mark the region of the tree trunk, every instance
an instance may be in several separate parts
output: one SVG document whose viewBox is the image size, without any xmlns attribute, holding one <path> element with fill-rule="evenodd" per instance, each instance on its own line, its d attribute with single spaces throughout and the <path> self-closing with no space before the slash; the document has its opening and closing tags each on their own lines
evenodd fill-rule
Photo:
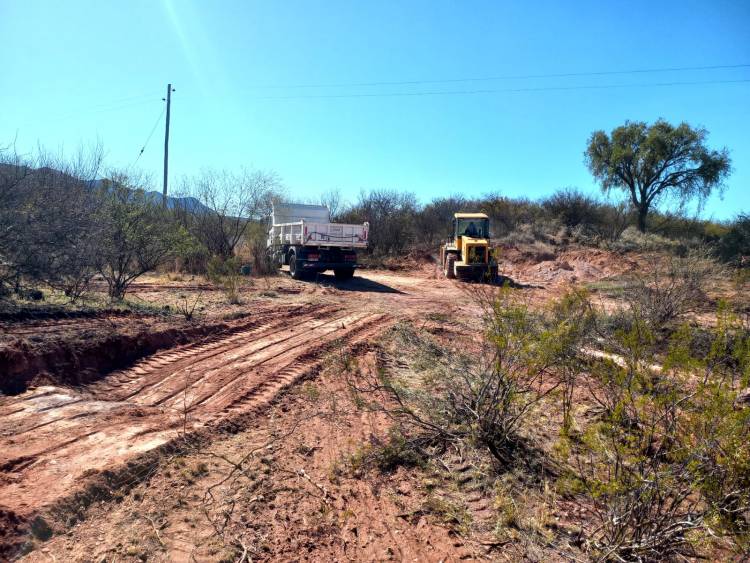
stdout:
<svg viewBox="0 0 750 563">
<path fill-rule="evenodd" d="M 119 280 L 113 280 L 109 286 L 109 294 L 111 301 L 122 301 L 124 297 L 127 284 L 123 281 Z"/>
<path fill-rule="evenodd" d="M 638 230 L 642 233 L 646 233 L 646 219 L 648 212 L 648 207 L 641 205 L 638 209 L 638 217 L 637 224 Z"/>
</svg>

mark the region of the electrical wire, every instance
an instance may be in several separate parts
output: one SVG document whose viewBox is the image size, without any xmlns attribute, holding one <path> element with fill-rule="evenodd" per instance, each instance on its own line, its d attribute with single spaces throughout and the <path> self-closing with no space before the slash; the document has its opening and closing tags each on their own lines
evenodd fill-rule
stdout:
<svg viewBox="0 0 750 563">
<path fill-rule="evenodd" d="M 84 108 L 63 113 L 56 116 L 47 117 L 45 121 L 59 121 L 86 114 L 93 114 L 104 113 L 151 103 L 160 94 L 154 93 L 150 93 L 110 100 L 105 103 L 97 105 L 90 105 Z"/>
<path fill-rule="evenodd" d="M 749 79 L 725 80 L 684 81 L 645 83 L 594 85 L 566 86 L 532 87 L 493 89 L 457 90 L 404 92 L 393 92 L 338 94 L 320 94 L 276 96 L 258 96 L 251 98 L 257 100 L 282 100 L 305 99 L 372 98 L 399 97 L 439 96 L 448 95 L 470 95 L 504 93 L 589 90 L 627 88 L 662 87 L 748 83 Z"/>
<path fill-rule="evenodd" d="M 137 157 L 129 167 L 129 169 L 133 168 L 140 158 L 145 151 L 154 133 L 166 111 L 166 104 L 162 109 L 162 110 L 152 128 Z"/>
<path fill-rule="evenodd" d="M 586 77 L 652 73 L 719 70 L 749 68 L 750 64 L 718 65 L 672 67 L 620 70 L 611 70 L 584 72 L 552 73 L 546 74 L 510 75 L 497 76 L 454 78 L 422 80 L 388 81 L 360 82 L 348 83 L 309 84 L 273 85 L 257 85 L 253 88 L 262 89 L 293 89 L 316 88 L 356 87 L 394 86 L 451 83 L 496 81 L 553 78 Z"/>
</svg>

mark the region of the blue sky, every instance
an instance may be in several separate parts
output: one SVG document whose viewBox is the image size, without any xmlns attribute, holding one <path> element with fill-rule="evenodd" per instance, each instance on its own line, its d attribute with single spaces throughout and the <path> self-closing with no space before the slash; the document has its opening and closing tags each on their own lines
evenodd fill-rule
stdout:
<svg viewBox="0 0 750 563">
<path fill-rule="evenodd" d="M 475 2 L 452 0 L 246 1 L 134 0 L 129 2 L 0 0 L 1 71 L 0 82 L 0 143 L 15 139 L 23 152 L 41 144 L 50 149 L 69 151 L 101 139 L 110 166 L 131 166 L 161 112 L 167 81 L 174 83 L 169 174 L 173 180 L 206 167 L 234 169 L 243 166 L 277 171 L 292 197 L 308 199 L 329 188 L 338 188 L 352 200 L 362 188 L 392 188 L 414 191 L 423 200 L 453 193 L 476 195 L 492 191 L 514 196 L 540 197 L 566 185 L 597 191 L 582 157 L 588 135 L 595 129 L 610 130 L 628 119 L 652 121 L 659 117 L 707 127 L 711 146 L 730 148 L 734 169 L 724 199 L 712 198 L 705 214 L 723 219 L 750 208 L 750 82 L 659 86 L 655 83 L 749 80 L 750 68 L 448 82 L 427 81 L 702 66 L 750 64 L 750 1 Z M 163 133 L 163 120 L 137 164 L 160 186 Z M 367 86 L 365 82 L 424 82 Z M 494 92 L 446 94 L 480 90 Z"/>
</svg>

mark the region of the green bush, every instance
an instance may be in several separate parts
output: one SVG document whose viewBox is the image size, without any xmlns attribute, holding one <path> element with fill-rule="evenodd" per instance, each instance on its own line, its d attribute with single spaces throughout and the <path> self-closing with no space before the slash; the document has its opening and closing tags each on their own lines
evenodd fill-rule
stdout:
<svg viewBox="0 0 750 563">
<path fill-rule="evenodd" d="M 240 269 L 242 264 L 238 257 L 223 258 L 219 256 L 214 256 L 209 260 L 207 268 L 208 278 L 214 283 L 222 288 L 231 304 L 240 304 L 239 290 L 242 280 Z"/>
<path fill-rule="evenodd" d="M 412 335 L 402 330 L 396 334 L 402 340 L 400 348 L 413 350 L 409 355 L 415 359 L 414 369 L 421 373 L 421 381 L 384 377 L 379 386 L 400 408 L 391 415 L 399 422 L 401 435 L 419 437 L 422 443 L 434 445 L 439 450 L 451 444 L 468 444 L 489 451 L 497 461 L 508 465 L 512 460 L 512 450 L 520 443 L 519 430 L 527 420 L 533 408 L 559 386 L 559 378 L 553 375 L 554 367 L 564 364 L 577 355 L 576 350 L 588 327 L 589 310 L 585 298 L 572 296 L 557 305 L 553 313 L 536 313 L 515 297 L 510 289 L 504 289 L 497 296 L 481 302 L 485 309 L 484 327 L 480 327 L 487 345 L 483 356 L 469 358 L 445 357 L 441 366 L 435 367 L 436 355 L 431 353 L 430 367 L 418 365 L 420 355 L 430 344 L 418 342 L 422 335 Z"/>
<path fill-rule="evenodd" d="M 542 208 L 558 220 L 565 226 L 571 228 L 580 225 L 594 226 L 601 222 L 601 204 L 594 198 L 585 194 L 574 188 L 565 188 L 556 192 L 551 196 L 541 202 Z"/>
<path fill-rule="evenodd" d="M 601 391 L 591 391 L 603 410 L 598 421 L 586 430 L 576 464 L 585 489 L 594 500 L 594 515 L 599 521 L 587 543 L 600 559 L 626 561 L 653 561 L 697 556 L 696 545 L 721 536 L 734 538 L 737 549 L 747 554 L 750 526 L 746 516 L 750 508 L 750 408 L 737 405 L 739 385 L 735 373 L 747 373 L 750 368 L 750 338 L 738 319 L 729 310 L 721 308 L 709 352 L 702 357 L 692 354 L 693 329 L 686 325 L 672 333 L 667 342 L 668 352 L 660 367 L 653 364 L 661 344 L 659 335 L 635 315 L 628 330 L 615 331 L 606 343 L 609 354 L 591 364 L 589 372 L 600 381 Z"/>
<path fill-rule="evenodd" d="M 732 223 L 729 227 L 728 231 L 720 238 L 718 245 L 718 253 L 722 260 L 735 263 L 739 265 L 750 266 L 750 231 L 750 215 L 746 214 L 740 214 Z"/>
</svg>

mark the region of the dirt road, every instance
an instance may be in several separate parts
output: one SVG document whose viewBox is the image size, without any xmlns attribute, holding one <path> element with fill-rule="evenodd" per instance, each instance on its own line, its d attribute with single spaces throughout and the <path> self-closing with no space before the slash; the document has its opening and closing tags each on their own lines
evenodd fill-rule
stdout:
<svg viewBox="0 0 750 563">
<path fill-rule="evenodd" d="M 339 341 L 349 345 L 367 338 L 388 324 L 384 314 L 346 310 L 337 305 L 285 307 L 261 313 L 241 330 L 215 341 L 182 346 L 152 355 L 127 369 L 111 373 L 99 381 L 79 388 L 44 386 L 30 389 L 18 396 L 0 397 L 0 464 L 3 476 L 0 486 L 1 508 L 26 519 L 42 508 L 50 506 L 79 488 L 85 477 L 105 469 L 110 469 L 133 457 L 165 444 L 183 432 L 194 432 L 204 427 L 233 420 L 268 402 L 276 393 L 315 366 L 323 352 Z"/>
<path fill-rule="evenodd" d="M 18 395 L 0 396 L 0 524 L 8 538 L 0 537 L 6 555 L 20 546 L 22 533 L 37 514 L 49 512 L 70 502 L 100 476 L 116 472 L 186 436 L 209 436 L 232 425 L 242 429 L 285 388 L 317 370 L 324 356 L 333 349 L 351 347 L 368 341 L 400 318 L 426 319 L 433 313 L 478 323 L 479 310 L 465 285 L 442 278 L 434 266 L 425 265 L 417 272 L 365 271 L 349 282 L 337 283 L 332 276 L 319 276 L 317 283 L 278 278 L 275 286 L 263 293 L 275 297 L 266 299 L 256 287 L 257 298 L 246 305 L 242 318 L 223 326 L 221 334 L 202 335 L 187 344 L 160 345 L 163 349 L 116 371 L 104 371 L 79 378 L 74 374 L 58 383 L 31 386 Z M 19 339 L 57 333 L 96 331 L 104 324 L 114 331 L 118 322 L 141 323 L 138 317 L 126 319 L 96 318 L 46 320 L 7 326 L 4 336 Z M 143 283 L 143 295 L 158 296 L 159 284 Z"/>
</svg>

